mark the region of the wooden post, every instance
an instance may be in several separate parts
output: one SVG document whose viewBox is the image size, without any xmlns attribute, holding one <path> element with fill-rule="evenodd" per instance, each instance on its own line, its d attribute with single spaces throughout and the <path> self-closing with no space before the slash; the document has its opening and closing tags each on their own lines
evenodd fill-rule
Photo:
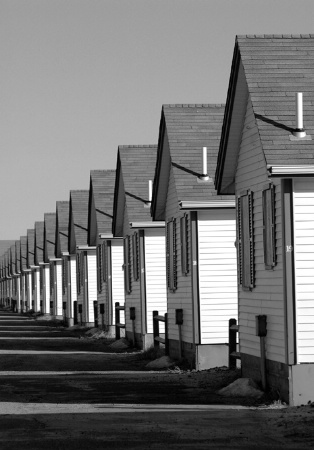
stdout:
<svg viewBox="0 0 314 450">
<path fill-rule="evenodd" d="M 237 332 L 231 328 L 237 324 L 237 320 L 233 318 L 229 320 L 229 355 L 228 353 L 229 359 L 229 368 L 236 368 L 236 358 L 230 355 L 235 352 L 236 352 L 237 338 L 236 340 Z"/>
<path fill-rule="evenodd" d="M 182 335 L 181 324 L 178 325 L 179 342 L 179 360 L 183 359 L 182 358 Z"/>
<path fill-rule="evenodd" d="M 154 317 L 157 316 L 158 316 L 158 311 L 153 311 L 153 331 L 154 343 L 154 347 L 159 347 L 159 341 L 155 340 L 155 338 L 159 336 L 159 324 L 158 320 L 155 320 Z"/>
<path fill-rule="evenodd" d="M 120 323 L 120 310 L 118 309 L 119 305 L 119 302 L 116 302 L 115 305 L 115 322 L 116 336 L 116 340 L 119 340 L 120 338 L 120 328 L 116 325 Z"/>
<path fill-rule="evenodd" d="M 165 355 L 169 355 L 169 346 L 168 329 L 168 313 L 165 313 Z"/>
<path fill-rule="evenodd" d="M 260 351 L 261 355 L 260 359 L 261 365 L 261 377 L 262 387 L 265 392 L 267 386 L 266 381 L 266 359 L 265 342 L 265 338 L 266 337 L 262 336 L 260 338 Z"/>
</svg>

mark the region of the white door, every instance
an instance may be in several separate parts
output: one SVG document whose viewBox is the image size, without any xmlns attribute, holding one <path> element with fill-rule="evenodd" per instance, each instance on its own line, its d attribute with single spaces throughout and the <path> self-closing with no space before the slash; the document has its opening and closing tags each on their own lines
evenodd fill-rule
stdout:
<svg viewBox="0 0 314 450">
<path fill-rule="evenodd" d="M 228 327 L 229 319 L 233 318 L 237 319 L 238 313 L 237 288 L 237 266 L 235 242 L 236 238 L 236 225 L 235 210 L 231 209 L 215 209 L 198 213 L 198 258 L 199 280 L 200 324 L 200 332 L 201 344 L 220 344 L 228 342 Z"/>
</svg>

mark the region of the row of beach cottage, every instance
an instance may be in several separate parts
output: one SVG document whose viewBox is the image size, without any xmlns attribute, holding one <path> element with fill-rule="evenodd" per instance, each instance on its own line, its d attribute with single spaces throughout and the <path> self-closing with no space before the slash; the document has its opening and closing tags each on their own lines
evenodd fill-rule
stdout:
<svg viewBox="0 0 314 450">
<path fill-rule="evenodd" d="M 236 37 L 226 104 L 166 105 L 162 107 L 157 145 L 118 147 L 116 170 L 91 170 L 89 190 L 71 191 L 67 201 L 56 201 L 56 211 L 48 213 L 17 241 L 2 241 L 1 274 L 1 302 L 19 312 L 32 310 L 65 320 L 68 325 L 80 324 L 105 328 L 110 336 L 115 336 L 116 304 L 120 314 L 119 323 L 125 325 L 125 337 L 142 349 L 153 345 L 153 310 L 160 316 L 167 314 L 167 331 L 170 357 L 183 356 L 199 370 L 228 364 L 229 318 L 238 320 L 238 352 L 241 359 L 242 375 L 261 382 L 294 406 L 314 400 L 314 143 L 314 35 L 254 35 Z M 161 334 L 165 335 L 164 322 L 160 322 Z"/>
</svg>

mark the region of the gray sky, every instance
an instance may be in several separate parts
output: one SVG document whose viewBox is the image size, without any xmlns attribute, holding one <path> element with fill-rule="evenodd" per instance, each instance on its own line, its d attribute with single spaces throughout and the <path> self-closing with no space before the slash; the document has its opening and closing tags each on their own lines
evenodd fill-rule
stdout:
<svg viewBox="0 0 314 450">
<path fill-rule="evenodd" d="M 88 189 L 90 169 L 115 169 L 117 148 L 121 144 L 157 144 L 161 106 L 165 103 L 224 103 L 226 98 L 235 34 L 289 33 L 314 33 L 314 0 L 0 0 L 0 141 L 1 153 L 0 176 L 1 189 L 0 204 L 0 239 L 18 239 L 39 220 L 43 220 L 44 212 L 55 212 L 56 200 L 68 200 L 70 189 Z"/>
</svg>

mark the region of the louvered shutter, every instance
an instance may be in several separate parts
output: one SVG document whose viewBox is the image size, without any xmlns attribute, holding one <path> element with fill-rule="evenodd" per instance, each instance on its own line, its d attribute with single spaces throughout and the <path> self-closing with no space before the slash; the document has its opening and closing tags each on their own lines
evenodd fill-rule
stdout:
<svg viewBox="0 0 314 450">
<path fill-rule="evenodd" d="M 50 293 L 52 296 L 54 285 L 54 264 L 52 261 L 49 266 L 50 270 Z"/>
<path fill-rule="evenodd" d="M 77 294 L 80 294 L 81 292 L 81 266 L 80 262 L 81 256 L 82 255 L 78 254 L 76 256 L 76 271 L 77 289 Z"/>
<path fill-rule="evenodd" d="M 167 251 L 166 255 L 167 269 L 167 282 L 168 286 L 171 291 L 175 291 L 177 287 L 177 264 L 176 241 L 176 219 L 173 219 L 167 223 Z"/>
<path fill-rule="evenodd" d="M 238 243 L 238 249 L 240 272 L 240 283 L 244 291 L 245 290 L 249 290 L 254 288 L 255 271 L 254 262 L 254 236 L 253 213 L 253 193 L 250 191 L 240 197 L 238 201 Z"/>
<path fill-rule="evenodd" d="M 40 266 L 40 289 L 42 292 L 43 288 L 43 274 L 44 270 L 42 266 Z"/>
<path fill-rule="evenodd" d="M 276 253 L 275 230 L 275 190 L 272 184 L 262 191 L 263 214 L 263 235 L 264 257 L 264 263 L 267 270 L 273 269 L 276 264 Z"/>
<path fill-rule="evenodd" d="M 183 275 L 187 275 L 189 271 L 188 249 L 188 218 L 187 214 L 184 214 L 184 216 L 180 218 L 180 235 L 181 257 L 181 267 L 182 273 Z"/>
<path fill-rule="evenodd" d="M 103 260 L 102 253 L 102 246 L 100 243 L 97 247 L 97 281 L 98 293 L 101 293 L 102 291 L 102 280 L 103 282 L 102 275 L 102 270 L 103 272 L 102 264 Z"/>
<path fill-rule="evenodd" d="M 241 197 L 239 197 L 237 201 L 237 229 L 238 233 L 237 238 L 238 261 L 239 279 L 239 284 L 242 285 L 243 264 L 242 253 L 242 223 L 241 216 L 242 218 L 241 207 Z"/>
<path fill-rule="evenodd" d="M 103 267 L 102 271 L 103 281 L 107 282 L 107 262 L 106 264 L 107 258 L 107 246 L 106 242 L 103 242 L 102 247 L 102 267 Z"/>
<path fill-rule="evenodd" d="M 36 272 L 32 271 L 31 278 L 32 276 L 32 292 L 36 291 L 35 290 L 35 278 Z"/>
<path fill-rule="evenodd" d="M 132 237 L 132 241 L 133 255 L 133 274 L 134 280 L 138 280 L 139 278 L 139 237 L 138 232 L 135 232 Z"/>
<path fill-rule="evenodd" d="M 84 285 L 85 277 L 85 259 L 83 251 L 80 255 L 80 275 L 81 287 L 85 286 Z"/>
<path fill-rule="evenodd" d="M 126 236 L 124 239 L 124 274 L 125 286 L 125 290 L 129 295 L 131 292 L 131 251 L 130 246 L 131 241 L 130 236 Z"/>
</svg>

